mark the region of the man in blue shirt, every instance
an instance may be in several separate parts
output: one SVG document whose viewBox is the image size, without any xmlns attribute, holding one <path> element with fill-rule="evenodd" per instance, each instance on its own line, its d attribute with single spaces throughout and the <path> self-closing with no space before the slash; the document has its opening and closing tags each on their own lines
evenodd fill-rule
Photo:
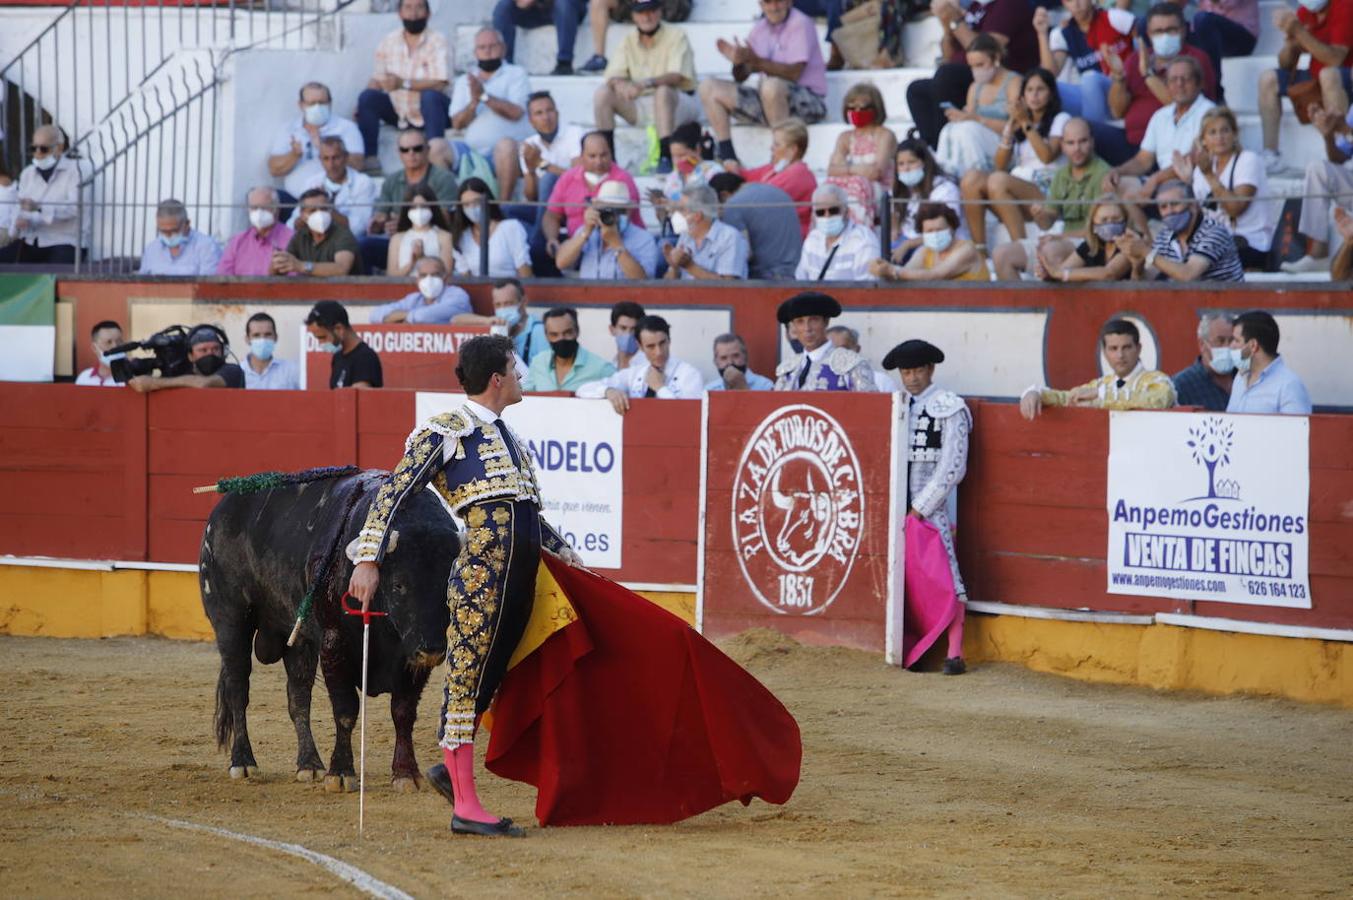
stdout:
<svg viewBox="0 0 1353 900">
<path fill-rule="evenodd" d="M 528 366 L 535 354 L 549 349 L 543 323 L 528 312 L 525 291 L 521 282 L 515 278 L 504 278 L 494 282 L 492 297 L 496 326 L 506 326 L 506 335 L 514 340 L 516 357 Z"/>
<path fill-rule="evenodd" d="M 1233 327 L 1230 317 L 1223 313 L 1206 313 L 1201 317 L 1197 331 L 1199 355 L 1192 365 L 1171 377 L 1175 385 L 1178 405 L 1198 407 L 1211 411 L 1220 412 L 1227 410 L 1234 381 L 1235 365 L 1231 357 L 1230 345 Z"/>
<path fill-rule="evenodd" d="M 274 353 L 277 342 L 277 333 L 275 321 L 268 313 L 260 312 L 251 316 L 246 323 L 246 337 L 250 348 L 243 367 L 246 388 L 254 390 L 300 390 L 298 366 L 294 361 L 277 358 Z"/>
<path fill-rule="evenodd" d="M 664 278 L 708 280 L 748 278 L 748 247 L 746 237 L 737 229 L 718 220 L 718 201 L 714 190 L 705 184 L 688 184 L 683 190 L 675 212 L 671 216 L 672 227 L 680 237 L 675 247 L 664 247 L 663 252 L 669 267 Z"/>
<path fill-rule="evenodd" d="M 580 346 L 578 340 L 580 332 L 576 310 L 570 307 L 555 307 L 544 314 L 543 324 L 550 351 L 536 353 L 522 388 L 527 391 L 574 391 L 583 384 L 601 380 L 615 373 L 615 366 Z"/>
<path fill-rule="evenodd" d="M 186 209 L 180 201 L 168 198 L 159 204 L 156 211 L 157 237 L 144 248 L 139 267 L 139 275 L 172 275 L 195 276 L 215 274 L 221 257 L 221 248 L 213 238 L 192 229 Z"/>
<path fill-rule="evenodd" d="M 655 237 L 629 220 L 630 197 L 625 183 L 618 181 L 607 181 L 602 184 L 589 209 L 584 212 L 583 226 L 560 245 L 555 261 L 561 270 L 572 269 L 576 263 L 579 276 L 584 279 L 601 280 L 643 280 L 655 277 L 659 255 Z"/>
<path fill-rule="evenodd" d="M 456 322 L 457 318 L 473 313 L 470 297 L 463 289 L 446 283 L 446 271 L 443 262 L 437 256 L 423 256 L 415 264 L 411 277 L 416 289 L 400 300 L 375 307 L 371 310 L 370 321 L 374 324 L 469 324 L 464 322 Z"/>
<path fill-rule="evenodd" d="M 746 344 L 742 337 L 731 332 L 715 337 L 713 345 L 713 361 L 719 377 L 709 382 L 705 387 L 706 391 L 727 390 L 741 390 L 764 391 L 773 390 L 774 382 L 767 377 L 752 371 L 748 368 Z"/>
<path fill-rule="evenodd" d="M 1234 320 L 1231 344 L 1231 355 L 1237 369 L 1227 413 L 1268 413 L 1309 415 L 1313 410 L 1305 385 L 1278 354 L 1279 327 L 1271 314 L 1257 310 L 1244 313 Z"/>
</svg>

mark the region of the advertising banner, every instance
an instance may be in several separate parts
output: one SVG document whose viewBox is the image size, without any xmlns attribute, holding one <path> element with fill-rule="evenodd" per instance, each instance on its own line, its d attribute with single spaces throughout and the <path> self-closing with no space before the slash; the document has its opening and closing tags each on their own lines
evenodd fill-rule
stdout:
<svg viewBox="0 0 1353 900">
<path fill-rule="evenodd" d="M 460 386 L 454 372 L 460 346 L 473 337 L 490 333 L 487 326 L 418 325 L 399 324 L 360 324 L 354 326 L 358 334 L 380 357 L 385 388 L 440 390 L 457 390 Z M 301 332 L 302 359 L 301 386 L 307 389 L 328 389 L 332 357 L 303 326 Z"/>
<path fill-rule="evenodd" d="M 900 611 L 895 622 L 890 604 L 900 599 L 896 546 L 901 518 L 894 495 L 894 395 L 801 394 L 712 392 L 708 396 L 704 476 L 705 480 L 699 605 L 702 631 L 714 638 L 753 627 L 773 628 L 803 640 L 846 644 L 876 651 L 888 649 L 890 633 L 901 634 Z"/>
<path fill-rule="evenodd" d="M 1308 567 L 1309 507 L 1309 419 L 1301 416 L 1261 416 L 1143 412 L 1111 413 L 1108 476 L 1108 593 L 1311 609 Z"/>
<path fill-rule="evenodd" d="M 504 411 L 504 421 L 527 443 L 540 483 L 545 518 L 571 544 L 589 568 L 620 569 L 623 483 L 623 418 L 616 414 L 608 401 L 529 396 Z M 463 394 L 417 392 L 414 426 L 430 417 L 457 409 L 465 399 Z"/>
</svg>

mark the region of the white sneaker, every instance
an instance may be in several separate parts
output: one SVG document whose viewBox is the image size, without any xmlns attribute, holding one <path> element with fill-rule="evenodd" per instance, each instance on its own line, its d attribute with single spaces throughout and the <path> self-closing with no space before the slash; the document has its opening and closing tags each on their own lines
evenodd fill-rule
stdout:
<svg viewBox="0 0 1353 900">
<path fill-rule="evenodd" d="M 1331 260 L 1329 256 L 1322 258 L 1314 258 L 1308 254 L 1293 262 L 1285 262 L 1280 265 L 1280 271 L 1290 274 L 1314 273 L 1319 272 L 1329 272 L 1331 265 Z"/>
<path fill-rule="evenodd" d="M 1281 155 L 1278 151 L 1268 149 L 1264 149 L 1261 154 L 1266 174 L 1271 177 L 1279 177 L 1291 174 L 1293 171 L 1285 164 Z"/>
</svg>

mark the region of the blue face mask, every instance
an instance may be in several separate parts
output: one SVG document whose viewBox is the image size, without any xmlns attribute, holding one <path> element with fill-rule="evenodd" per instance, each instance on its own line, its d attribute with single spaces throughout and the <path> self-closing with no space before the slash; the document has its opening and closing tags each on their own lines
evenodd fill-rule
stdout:
<svg viewBox="0 0 1353 900">
<path fill-rule="evenodd" d="M 639 347 L 636 333 L 630 332 L 623 332 L 614 336 L 616 346 L 619 353 L 631 355 L 637 352 Z"/>
<path fill-rule="evenodd" d="M 1227 374 L 1235 370 L 1236 364 L 1229 347 L 1213 347 L 1211 350 L 1211 360 L 1210 364 L 1212 369 L 1219 374 Z"/>
<path fill-rule="evenodd" d="M 164 246 L 170 249 L 174 249 L 182 245 L 186 239 L 184 235 L 180 233 L 167 236 L 161 234 L 159 239 Z"/>
<path fill-rule="evenodd" d="M 520 307 L 515 306 L 496 310 L 496 315 L 510 328 L 515 327 L 521 319 Z"/>
<path fill-rule="evenodd" d="M 262 338 L 257 338 L 250 341 L 250 349 L 253 356 L 261 360 L 266 361 L 271 359 L 275 349 L 276 341 L 272 339 Z"/>
<path fill-rule="evenodd" d="M 1178 34 L 1161 34 L 1151 39 L 1152 46 L 1158 56 L 1173 57 L 1178 55 L 1181 49 L 1182 39 Z"/>
<path fill-rule="evenodd" d="M 333 354 L 338 352 L 342 349 L 341 344 L 338 340 L 336 335 L 331 334 L 330 339 L 317 345 L 320 352 L 325 352 Z"/>
<path fill-rule="evenodd" d="M 1191 210 L 1186 209 L 1177 212 L 1162 216 L 1162 224 L 1174 234 L 1179 234 L 1187 228 L 1190 223 L 1192 218 L 1192 214 Z"/>
</svg>

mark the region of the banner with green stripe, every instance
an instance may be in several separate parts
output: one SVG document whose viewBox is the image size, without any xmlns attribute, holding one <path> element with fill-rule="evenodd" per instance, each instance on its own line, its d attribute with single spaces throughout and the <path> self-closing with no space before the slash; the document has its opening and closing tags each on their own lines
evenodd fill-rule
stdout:
<svg viewBox="0 0 1353 900">
<path fill-rule="evenodd" d="M 0 274 L 0 380 L 38 382 L 53 380 L 56 336 L 55 279 L 52 275 Z"/>
</svg>

